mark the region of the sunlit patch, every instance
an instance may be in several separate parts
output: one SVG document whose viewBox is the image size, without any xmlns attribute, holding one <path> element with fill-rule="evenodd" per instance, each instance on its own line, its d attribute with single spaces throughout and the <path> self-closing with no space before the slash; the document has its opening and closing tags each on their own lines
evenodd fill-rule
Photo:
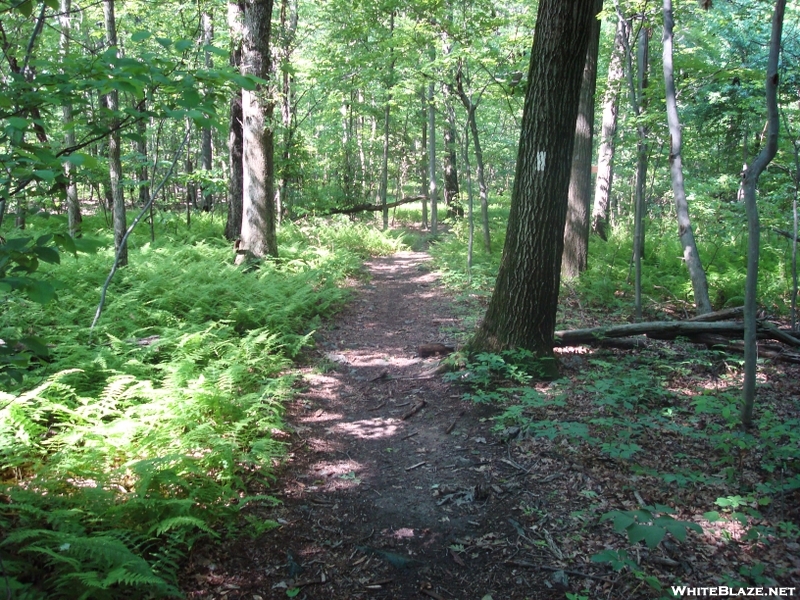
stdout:
<svg viewBox="0 0 800 600">
<path fill-rule="evenodd" d="M 401 422 L 399 419 L 385 418 L 375 418 L 373 419 L 362 420 L 346 423 L 342 423 L 330 428 L 331 432 L 339 432 L 362 439 L 374 439 L 387 438 L 394 435 L 398 432 Z"/>
<path fill-rule="evenodd" d="M 703 528 L 704 537 L 714 540 L 713 543 L 718 544 L 731 541 L 740 541 L 748 530 L 748 526 L 737 519 L 721 516 L 718 520 L 712 521 L 705 518 L 700 518 L 695 521 Z"/>
<path fill-rule="evenodd" d="M 305 417 L 301 418 L 300 421 L 304 423 L 315 423 L 331 421 L 337 420 L 343 418 L 343 415 L 340 413 L 336 413 L 328 412 L 321 410 L 319 410 L 314 413 Z"/>
<path fill-rule="evenodd" d="M 318 486 L 322 485 L 329 490 L 333 489 L 338 490 L 354 488 L 361 484 L 361 473 L 364 468 L 364 464 L 351 460 L 344 461 L 322 461 L 312 464 L 307 473 L 307 477 L 313 481 L 314 485 L 309 490 Z"/>
<path fill-rule="evenodd" d="M 415 534 L 414 529 L 408 528 L 400 528 L 391 533 L 391 537 L 398 539 L 403 539 L 414 538 Z"/>
</svg>

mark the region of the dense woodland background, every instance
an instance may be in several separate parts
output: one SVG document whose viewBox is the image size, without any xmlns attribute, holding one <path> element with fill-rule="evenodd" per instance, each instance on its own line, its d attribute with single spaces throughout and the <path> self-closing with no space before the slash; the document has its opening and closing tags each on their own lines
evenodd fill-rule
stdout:
<svg viewBox="0 0 800 600">
<path fill-rule="evenodd" d="M 250 493 L 280 457 L 281 403 L 291 392 L 291 366 L 313 342 L 313 331 L 347 299 L 341 285 L 367 256 L 427 245 L 444 277 L 475 323 L 499 297 L 525 303 L 504 287 L 490 300 L 503 254 L 509 215 L 526 202 L 520 177 L 541 158 L 518 159 L 525 101 L 544 89 L 540 73 L 529 66 L 538 5 L 532 2 L 465 0 L 264 1 L 217 3 L 1 0 L 0 5 L 0 338 L 0 449 L 3 490 L 0 518 L 3 585 L 18 598 L 159 597 L 177 593 L 176 574 L 187 549 L 200 537 L 234 535 L 243 505 L 272 499 Z M 767 1 L 587 2 L 578 12 L 601 12 L 580 53 L 581 95 L 535 105 L 539 119 L 551 118 L 571 103 L 578 113 L 569 180 L 569 198 L 553 197 L 566 221 L 562 256 L 560 228 L 537 224 L 556 233 L 552 317 L 531 344 L 465 331 L 458 335 L 481 370 L 513 359 L 511 346 L 552 357 L 553 330 L 639 320 L 673 320 L 745 304 L 747 269 L 758 290 L 747 310 L 782 326 L 790 343 L 797 330 L 797 202 L 800 183 L 800 4 L 785 3 L 777 77 L 767 78 L 777 3 Z M 698 410 L 722 415 L 719 447 L 763 451 L 768 475 L 736 496 L 753 511 L 800 488 L 797 403 L 741 417 L 754 431 L 739 431 L 741 357 L 727 358 L 733 388 Z M 748 174 L 773 139 L 776 151 L 757 180 L 758 239 L 746 199 Z M 755 535 L 798 536 L 798 524 L 786 518 Z M 540 260 L 507 245 L 505 262 L 517 254 L 522 276 Z M 511 222 L 537 231 L 536 211 Z M 766 78 L 775 85 L 775 110 L 768 112 Z M 682 187 L 676 185 L 675 155 L 682 157 Z M 664 37 L 667 14 L 674 15 L 674 32 Z M 655 520 L 647 527 L 675 533 Z"/>
</svg>

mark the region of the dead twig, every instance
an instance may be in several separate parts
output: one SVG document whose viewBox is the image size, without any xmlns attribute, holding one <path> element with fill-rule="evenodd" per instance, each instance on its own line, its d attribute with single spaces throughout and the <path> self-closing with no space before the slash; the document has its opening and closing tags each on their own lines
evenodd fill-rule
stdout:
<svg viewBox="0 0 800 600">
<path fill-rule="evenodd" d="M 386 401 L 382 402 L 382 403 L 375 407 L 367 409 L 369 411 L 376 411 L 385 406 L 386 405 Z"/>
<path fill-rule="evenodd" d="M 406 420 L 421 410 L 427 403 L 425 400 L 421 400 L 416 404 L 406 413 L 402 416 L 402 420 Z"/>
<path fill-rule="evenodd" d="M 537 564 L 526 561 L 516 560 L 509 560 L 504 563 L 510 566 L 514 566 L 537 569 L 555 572 L 556 571 L 562 571 L 566 574 L 572 575 L 578 577 L 586 578 L 610 584 L 614 583 L 606 578 L 585 573 L 554 566 Z"/>
<path fill-rule="evenodd" d="M 407 472 L 415 469 L 427 464 L 427 461 L 422 461 L 406 468 L 405 469 Z"/>
</svg>

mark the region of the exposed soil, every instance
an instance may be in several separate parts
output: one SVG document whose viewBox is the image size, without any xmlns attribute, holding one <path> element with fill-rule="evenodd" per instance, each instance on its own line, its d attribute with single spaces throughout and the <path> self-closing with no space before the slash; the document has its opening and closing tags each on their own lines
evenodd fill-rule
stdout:
<svg viewBox="0 0 800 600">
<path fill-rule="evenodd" d="M 289 454 L 270 493 L 282 501 L 277 507 L 254 509 L 257 516 L 277 521 L 280 526 L 259 536 L 195 547 L 183 584 L 189 598 L 274 599 L 292 597 L 335 600 L 356 598 L 555 599 L 584 590 L 592 598 L 653 598 L 641 581 L 621 579 L 608 565 L 591 562 L 590 556 L 608 547 L 607 540 L 620 538 L 596 517 L 616 506 L 636 507 L 635 496 L 645 494 L 646 483 L 633 481 L 597 455 L 577 457 L 575 451 L 538 438 L 509 443 L 491 419 L 499 409 L 464 401 L 459 386 L 433 374 L 439 359 L 418 357 L 419 345 L 436 342 L 453 345 L 453 332 L 462 329 L 451 300 L 430 270 L 428 254 L 405 252 L 367 262 L 368 277 L 354 283 L 354 300 L 318 338 L 316 365 L 305 370 L 302 389 L 291 404 L 287 418 L 292 430 Z M 747 560 L 748 547 L 728 547 L 706 538 L 695 542 L 690 552 L 666 541 L 658 550 L 636 557 L 654 567 L 679 573 L 685 580 L 701 586 L 731 562 Z M 761 559 L 779 563 L 785 586 L 800 581 L 800 560 L 797 543 L 760 550 Z M 585 366 L 579 353 L 565 361 L 567 371 Z"/>
</svg>

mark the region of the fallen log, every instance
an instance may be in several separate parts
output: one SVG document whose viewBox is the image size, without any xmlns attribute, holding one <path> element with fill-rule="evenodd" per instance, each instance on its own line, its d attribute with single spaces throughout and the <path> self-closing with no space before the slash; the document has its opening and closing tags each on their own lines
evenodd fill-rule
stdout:
<svg viewBox="0 0 800 600">
<path fill-rule="evenodd" d="M 741 317 L 744 312 L 744 306 L 739 306 L 720 310 L 686 319 L 686 321 L 693 322 L 711 322 L 722 321 Z"/>
<path fill-rule="evenodd" d="M 644 335 L 658 339 L 672 339 L 678 336 L 687 336 L 703 333 L 712 333 L 736 337 L 742 337 L 745 326 L 741 323 L 731 322 L 714 322 L 710 323 L 678 321 L 657 321 L 655 322 L 647 322 L 562 331 L 555 331 L 556 345 L 565 346 L 584 344 L 591 344 L 599 340 L 610 338 L 619 338 Z"/>
<path fill-rule="evenodd" d="M 381 204 L 374 204 L 364 203 L 349 207 L 338 209 L 334 209 L 323 213 L 319 213 L 318 216 L 326 216 L 338 214 L 354 214 L 360 212 L 375 212 L 383 210 L 384 206 Z M 400 200 L 385 204 L 387 209 L 422 200 L 427 200 L 427 196 L 421 195 L 417 196 L 406 197 Z"/>
<path fill-rule="evenodd" d="M 563 331 L 555 331 L 555 346 L 568 346 L 586 344 L 595 344 L 605 339 L 614 338 L 623 338 L 641 335 L 654 339 L 673 339 L 680 336 L 690 338 L 702 335 L 714 335 L 729 338 L 743 338 L 744 324 L 740 322 L 727 321 L 713 322 L 685 321 L 657 321 Z M 759 339 L 773 339 L 794 347 L 800 347 L 800 340 L 788 333 L 777 328 L 774 324 L 764 321 L 759 321 L 757 331 Z"/>
</svg>

